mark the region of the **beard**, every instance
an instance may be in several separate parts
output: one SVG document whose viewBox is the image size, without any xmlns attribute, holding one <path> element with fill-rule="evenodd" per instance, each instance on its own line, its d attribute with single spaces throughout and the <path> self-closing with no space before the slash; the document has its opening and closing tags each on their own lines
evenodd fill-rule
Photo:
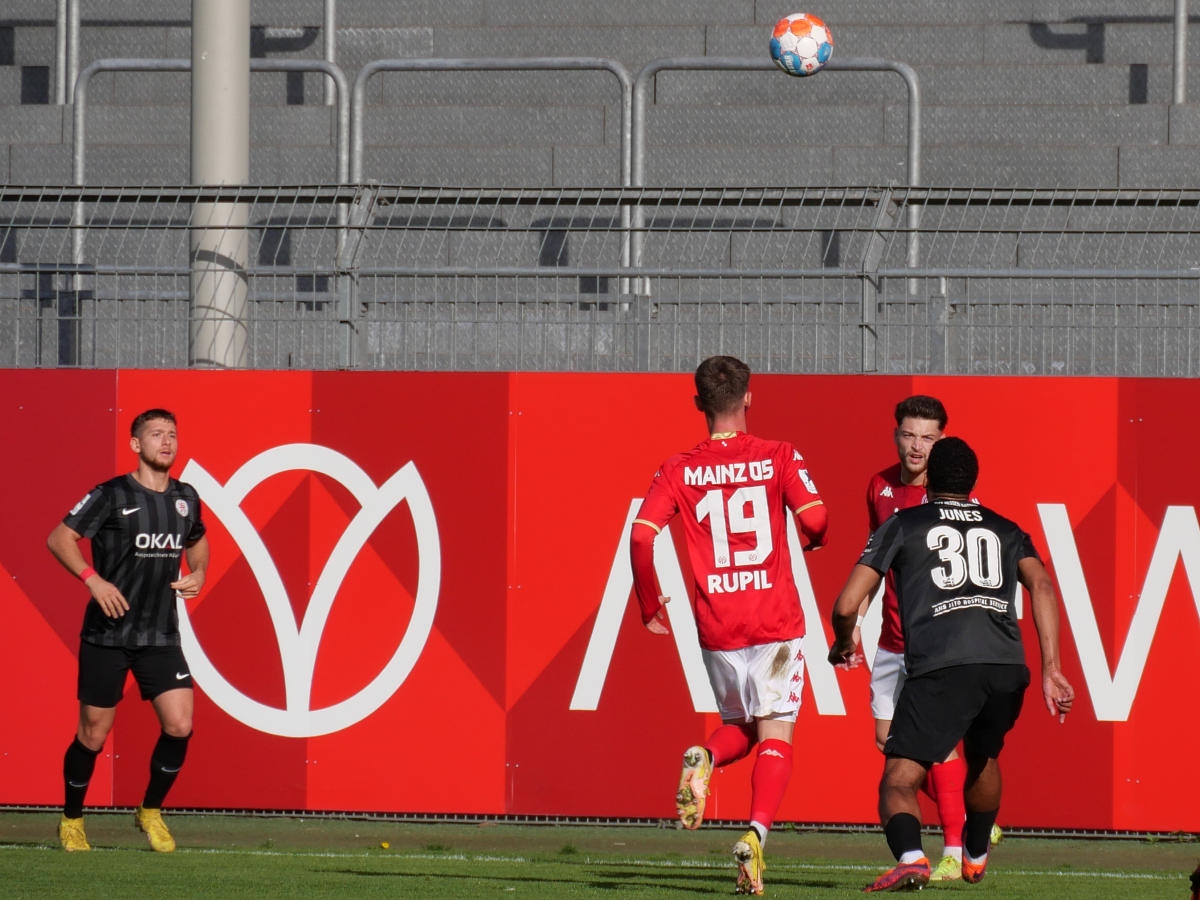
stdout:
<svg viewBox="0 0 1200 900">
<path fill-rule="evenodd" d="M 158 456 L 151 456 L 143 453 L 140 457 L 142 462 L 149 468 L 160 473 L 168 473 L 174 461 L 174 456 L 168 461 L 164 462 Z"/>
</svg>

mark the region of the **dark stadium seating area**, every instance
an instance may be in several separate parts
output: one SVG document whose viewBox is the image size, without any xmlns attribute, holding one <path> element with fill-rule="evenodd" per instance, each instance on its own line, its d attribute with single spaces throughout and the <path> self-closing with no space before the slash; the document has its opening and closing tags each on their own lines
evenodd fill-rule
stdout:
<svg viewBox="0 0 1200 900">
<path fill-rule="evenodd" d="M 1200 106 L 1173 102 L 1173 3 L 1081 2 L 1042 0 L 823 0 L 810 8 L 833 26 L 837 58 L 876 57 L 906 62 L 919 74 L 922 112 L 922 182 L 930 185 L 1073 187 L 1185 187 L 1200 163 Z M 902 80 L 888 73 L 828 72 L 807 80 L 770 72 L 671 72 L 659 74 L 647 116 L 646 184 L 663 186 L 877 184 L 904 182 L 907 96 Z M 619 92 L 612 76 L 590 72 L 380 73 L 369 82 L 363 177 L 388 182 L 501 186 L 611 186 L 619 184 Z M 578 56 L 616 58 L 634 75 L 651 59 L 682 56 L 765 57 L 773 21 L 799 7 L 765 0 L 412 0 L 345 0 L 338 4 L 337 63 L 352 82 L 364 62 L 384 58 Z M 55 3 L 50 0 L 6 0 L 0 12 L 0 177 L 10 184 L 69 184 L 72 173 L 72 109 L 55 104 Z M 182 183 L 188 181 L 189 80 L 186 74 L 102 73 L 90 82 L 87 119 L 87 182 L 94 184 Z M 255 183 L 311 183 L 335 180 L 334 119 L 320 76 L 296 73 L 253 74 L 251 177 Z M 112 0 L 103 4 L 82 3 L 79 68 L 105 57 L 189 57 L 190 0 Z M 265 58 L 322 59 L 322 0 L 256 0 L 251 5 L 252 55 Z M 1200 77 L 1200 38 L 1191 42 L 1188 61 Z"/>
</svg>

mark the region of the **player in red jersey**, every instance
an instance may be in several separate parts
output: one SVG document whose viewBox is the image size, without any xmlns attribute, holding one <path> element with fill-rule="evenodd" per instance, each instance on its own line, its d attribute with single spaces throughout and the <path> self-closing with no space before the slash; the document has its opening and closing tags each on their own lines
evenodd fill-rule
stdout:
<svg viewBox="0 0 1200 900">
<path fill-rule="evenodd" d="M 927 395 L 913 395 L 896 405 L 894 437 L 899 463 L 872 475 L 867 488 L 867 506 L 870 531 L 874 533 L 894 512 L 926 503 L 926 472 L 929 452 L 935 442 L 943 436 L 948 420 L 947 410 L 938 399 Z M 891 726 L 895 704 L 905 680 L 904 655 L 904 638 L 901 630 L 894 574 L 888 572 L 885 581 L 882 609 L 882 624 L 871 676 L 871 706 L 874 719 L 876 744 L 882 752 Z M 931 881 L 957 881 L 960 877 L 962 854 L 962 825 L 965 819 L 963 795 L 965 765 L 956 748 L 944 761 L 931 767 L 923 788 L 936 804 L 943 831 L 943 855 L 931 875 Z M 859 611 L 860 618 L 866 614 L 869 598 Z M 998 827 L 992 835 L 998 839 Z M 979 502 L 973 493 L 970 500 Z"/>
<path fill-rule="evenodd" d="M 702 653 L 723 724 L 703 744 L 686 749 L 676 803 L 681 822 L 690 830 L 700 826 L 712 770 L 745 757 L 758 746 L 751 781 L 750 828 L 733 847 L 738 868 L 737 893 L 762 894 L 763 844 L 785 792 L 792 768 L 792 738 L 803 682 L 802 638 L 806 631 L 788 545 L 787 518 L 794 513 L 807 551 L 824 545 L 827 511 L 798 451 L 790 443 L 761 439 L 746 433 L 746 412 L 750 405 L 749 367 L 731 356 L 713 356 L 701 363 L 695 374 L 697 408 L 705 415 L 709 438 L 666 461 L 657 472 L 631 529 L 631 558 L 635 590 L 645 626 L 655 634 L 669 634 L 653 564 L 653 541 L 679 512 L 694 578 L 693 605 Z"/>
</svg>

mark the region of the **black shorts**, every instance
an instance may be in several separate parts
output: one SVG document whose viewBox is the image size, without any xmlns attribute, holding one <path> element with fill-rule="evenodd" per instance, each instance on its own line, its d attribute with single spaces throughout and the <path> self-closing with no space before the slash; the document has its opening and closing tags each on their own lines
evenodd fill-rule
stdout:
<svg viewBox="0 0 1200 900">
<path fill-rule="evenodd" d="M 80 645 L 77 690 L 77 699 L 86 705 L 104 708 L 114 708 L 122 697 L 127 673 L 132 671 L 143 700 L 151 700 L 166 691 L 181 688 L 192 689 L 192 678 L 181 648 L 176 646 L 131 648 L 119 647 L 104 647 L 81 640 Z"/>
<path fill-rule="evenodd" d="M 961 738 L 966 754 L 996 758 L 1003 747 L 1005 737 L 1017 720 L 1030 679 L 1029 668 L 1020 664 L 969 664 L 941 669 L 905 680 L 883 752 L 887 755 L 903 757 L 928 764 L 943 761 Z"/>
</svg>

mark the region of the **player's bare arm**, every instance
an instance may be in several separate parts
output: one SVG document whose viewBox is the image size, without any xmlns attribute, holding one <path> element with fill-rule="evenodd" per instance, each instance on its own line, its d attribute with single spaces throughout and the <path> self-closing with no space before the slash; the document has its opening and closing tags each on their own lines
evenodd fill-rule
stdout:
<svg viewBox="0 0 1200 900">
<path fill-rule="evenodd" d="M 189 569 L 188 573 L 170 585 L 180 596 L 189 599 L 198 595 L 205 581 L 205 575 L 209 560 L 209 545 L 206 537 L 202 537 L 185 550 L 185 558 Z"/>
<path fill-rule="evenodd" d="M 882 574 L 867 565 L 857 564 L 835 602 L 831 618 L 834 634 L 834 643 L 829 652 L 828 661 L 835 666 L 853 667 L 861 657 L 856 652 L 856 634 L 859 610 L 867 599 L 874 595 L 882 580 Z"/>
<path fill-rule="evenodd" d="M 855 625 L 853 633 L 853 640 L 856 646 L 861 643 L 861 629 L 871 603 L 876 594 L 870 593 L 861 603 L 857 611 Z"/>
<path fill-rule="evenodd" d="M 1029 594 L 1033 619 L 1038 636 L 1042 663 L 1042 686 L 1044 701 L 1050 714 L 1057 716 L 1060 723 L 1064 722 L 1073 705 L 1074 690 L 1061 671 L 1059 653 L 1059 623 L 1057 595 L 1050 577 L 1042 563 L 1034 557 L 1026 557 L 1019 562 L 1019 579 Z"/>
<path fill-rule="evenodd" d="M 52 531 L 47 539 L 47 546 L 55 558 L 77 579 L 89 567 L 78 545 L 83 536 L 63 523 L 59 523 Z M 96 574 L 92 573 L 84 582 L 106 616 L 110 618 L 119 618 L 131 608 L 117 587 Z"/>
</svg>

